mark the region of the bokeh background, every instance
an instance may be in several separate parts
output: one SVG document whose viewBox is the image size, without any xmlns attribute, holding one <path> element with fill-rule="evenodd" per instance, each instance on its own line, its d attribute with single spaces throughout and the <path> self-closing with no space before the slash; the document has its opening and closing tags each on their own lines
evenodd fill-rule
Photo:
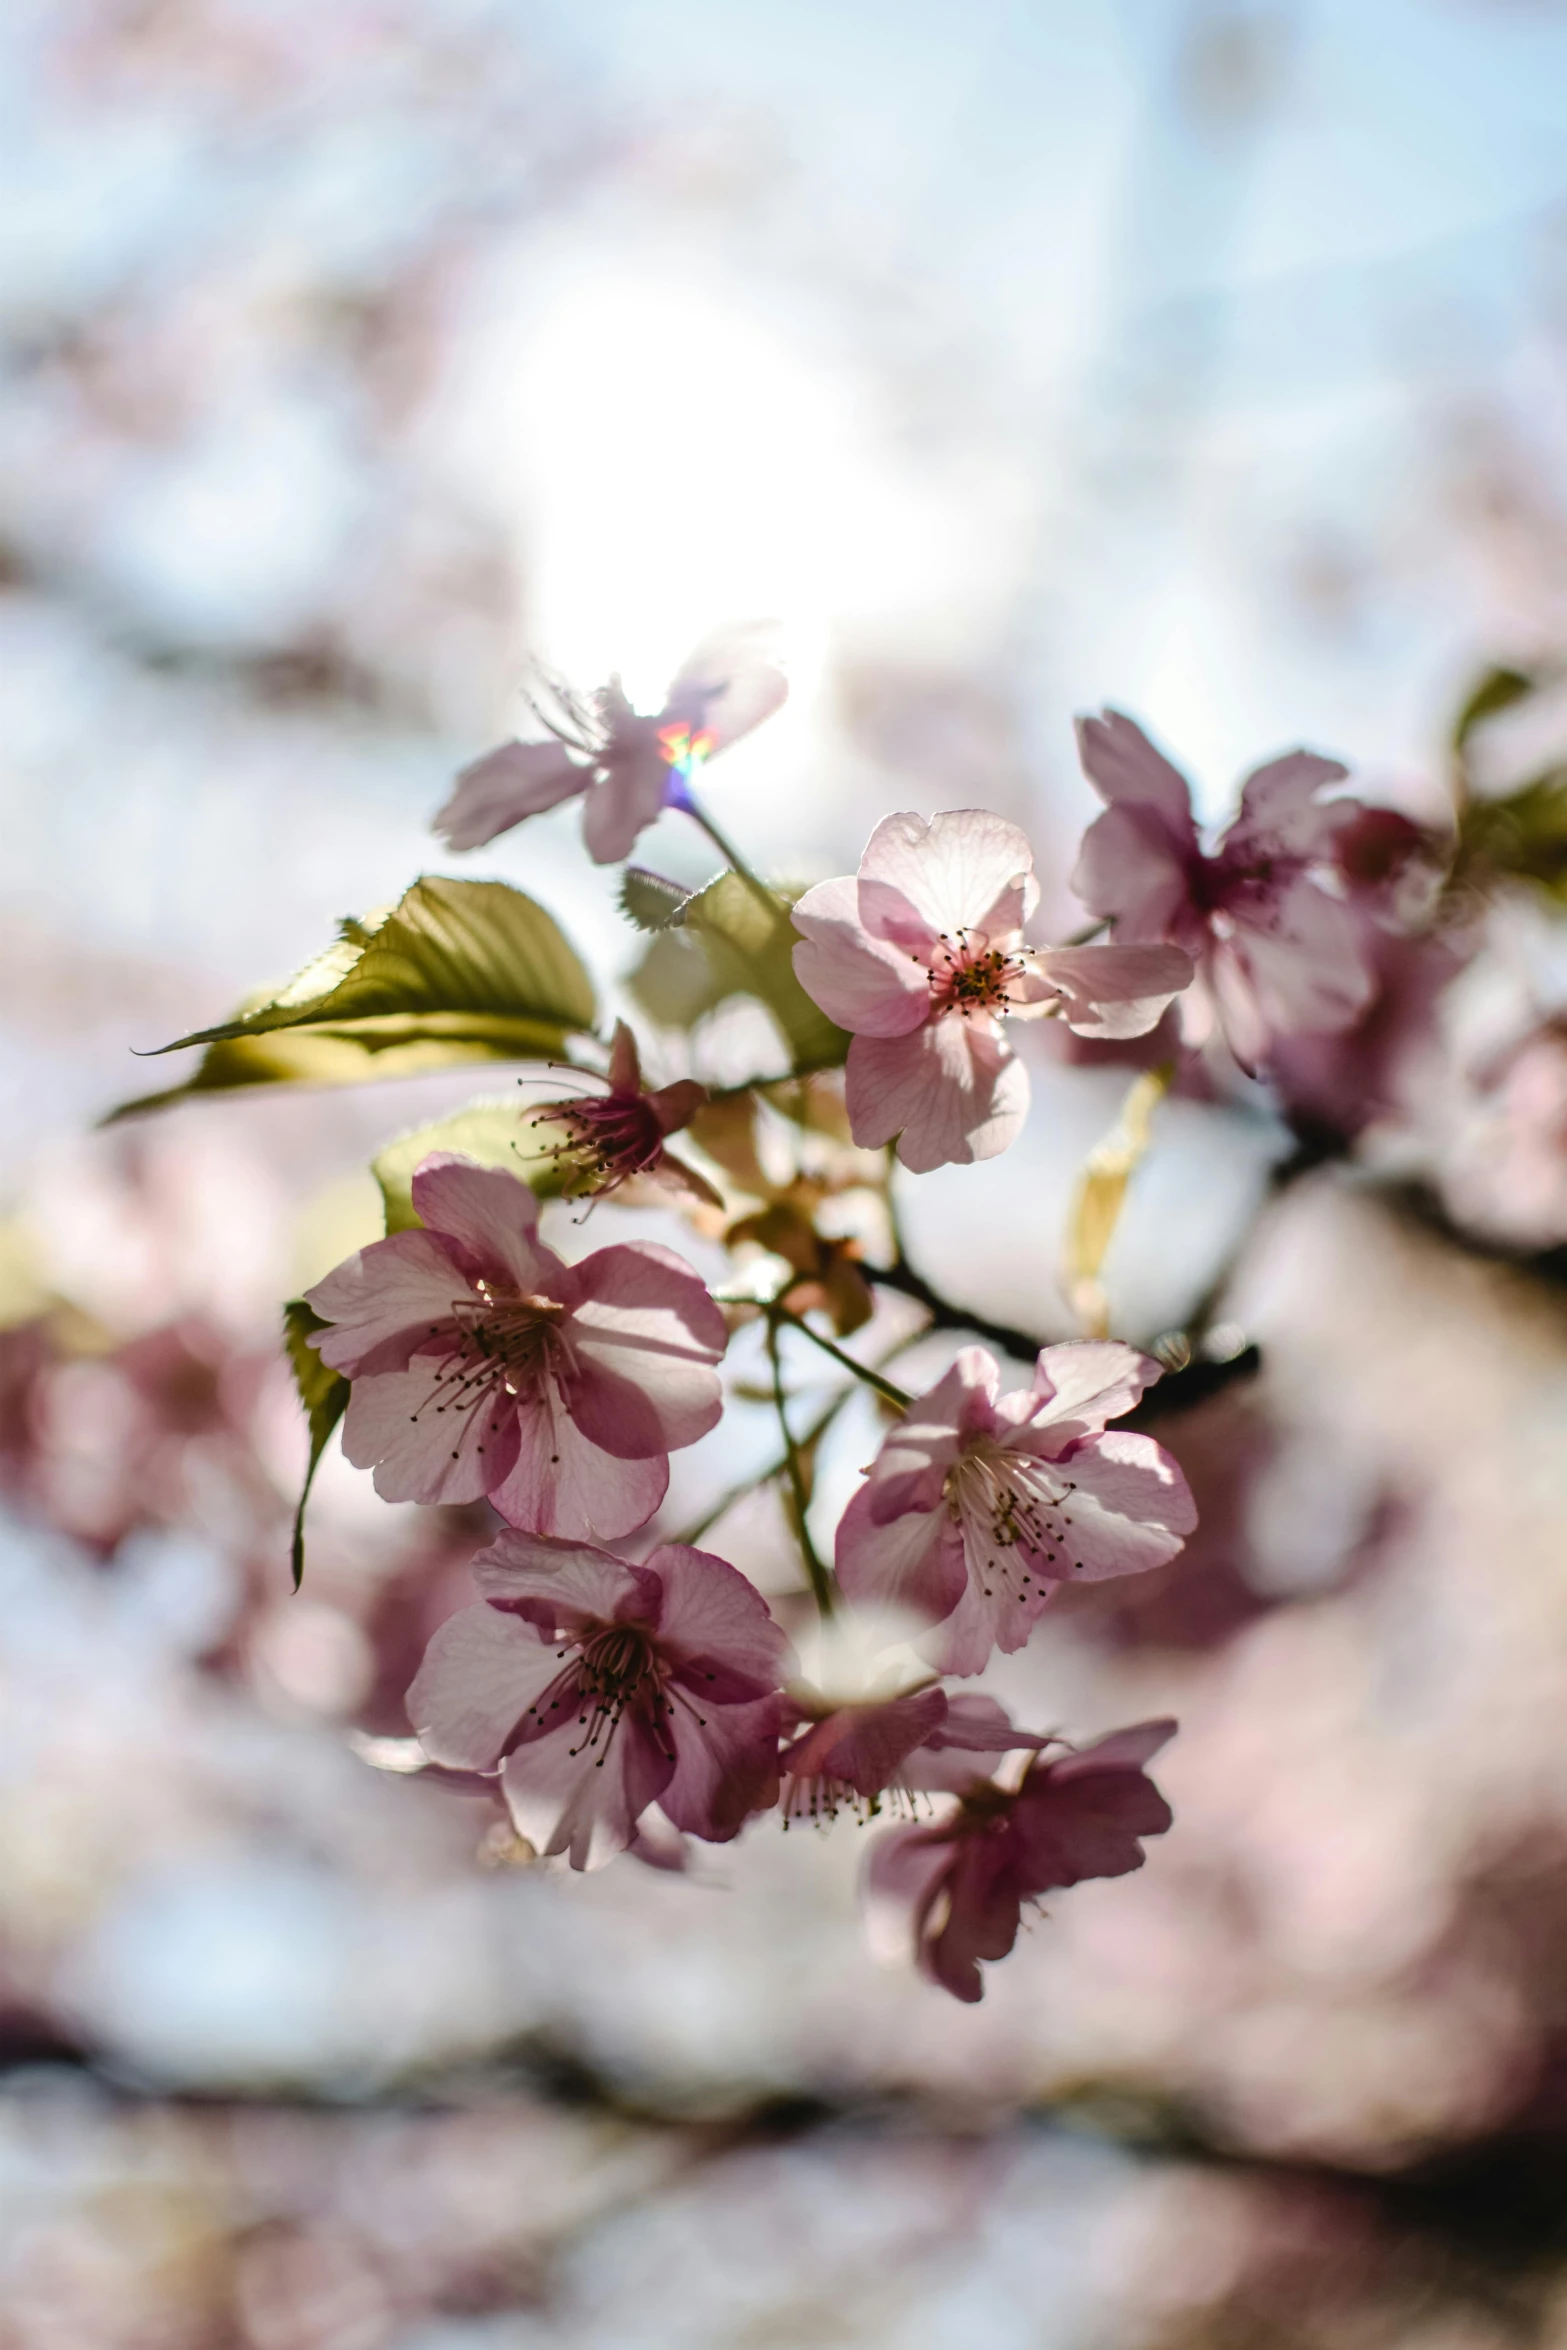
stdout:
<svg viewBox="0 0 1567 2350">
<path fill-rule="evenodd" d="M 712 771 L 714 813 L 778 874 L 844 871 L 886 809 L 987 803 L 1027 824 L 1062 928 L 1074 841 L 1095 804 L 1072 759 L 1070 714 L 1113 698 L 1186 757 L 1216 818 L 1244 764 L 1305 739 L 1420 820 L 1444 807 L 1452 716 L 1486 663 L 1556 664 L 1567 640 L 1567 14 L 1547 0 L 728 0 L 12 0 L 0 16 L 0 1488 L 0 2342 L 6 2350 L 832 2350 L 1293 2350 L 1567 2344 L 1567 1078 L 1548 1054 L 1528 1102 L 1485 1095 L 1483 1051 L 1559 1014 L 1567 989 L 1551 920 L 1507 906 L 1419 1084 L 1356 1159 L 1306 1171 L 1264 1094 L 1168 1103 L 1107 1268 L 1116 1328 L 1150 1343 L 1219 1283 L 1224 1331 L 1264 1366 L 1161 1428 L 1197 1488 L 1204 1527 L 1174 1568 L 1056 1617 L 993 1685 L 1078 1736 L 1164 1709 L 1184 1724 L 1160 1771 L 1178 1818 L 1136 1879 L 1080 1888 L 1030 1931 L 973 2011 L 865 1954 L 854 1893 L 861 1837 L 753 1831 L 683 1882 L 623 1862 L 587 1882 L 508 1865 L 473 1806 L 369 1767 L 430 1625 L 463 1595 L 472 1519 L 381 1505 L 334 1453 L 318 1480 L 310 1581 L 290 1596 L 285 1548 L 305 1438 L 274 1344 L 277 1304 L 377 1228 L 367 1151 L 474 1092 L 461 1078 L 203 1104 L 95 1132 L 149 1074 L 129 1056 L 222 1013 L 425 869 L 500 873 L 548 900 L 612 990 L 638 950 L 565 810 L 454 864 L 426 831 L 454 768 L 515 724 L 526 655 L 648 695 L 714 622 L 776 615 L 796 678 L 788 711 Z M 1075 1170 L 1117 1113 L 1125 1070 L 1040 1059 L 1029 1134 L 1005 1160 L 905 1186 L 910 1251 L 954 1296 L 1063 1336 L 1062 1234 Z M 699 1510 L 769 1449 L 745 1410 L 679 1463 L 670 1522 Z M 788 1574 L 765 1493 L 726 1524 L 751 1569 Z M 643 846 L 651 864 L 695 882 L 711 859 L 673 816 Z M 823 1528 L 870 1431 L 854 1421 L 822 1480 Z M 711 1070 L 747 1048 L 732 1019 L 700 1042 Z"/>
</svg>

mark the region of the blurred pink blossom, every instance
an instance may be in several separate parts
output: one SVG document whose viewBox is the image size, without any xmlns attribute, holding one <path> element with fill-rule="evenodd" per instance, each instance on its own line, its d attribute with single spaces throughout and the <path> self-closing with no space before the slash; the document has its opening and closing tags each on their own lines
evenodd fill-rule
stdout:
<svg viewBox="0 0 1567 2350">
<path fill-rule="evenodd" d="M 643 1524 L 663 1500 L 670 1453 L 706 1434 L 722 1414 L 717 1362 L 727 1341 L 723 1318 L 696 1275 L 672 1251 L 641 1241 L 601 1249 L 570 1267 L 539 1240 L 535 1196 L 512 1175 L 450 1153 L 427 1158 L 413 1178 L 413 1204 L 423 1223 L 359 1251 L 308 1293 L 307 1303 L 334 1326 L 314 1340 L 325 1362 L 354 1381 L 344 1425 L 344 1451 L 355 1466 L 376 1468 L 376 1488 L 386 1499 L 455 1502 L 489 1496 L 509 1522 L 539 1533 L 613 1538 Z"/>
<path fill-rule="evenodd" d="M 1118 939 L 1177 943 L 1194 957 L 1224 1036 L 1240 1064 L 1251 1070 L 1267 1058 L 1275 1036 L 1333 1030 L 1349 1026 L 1369 1000 L 1373 984 L 1359 924 L 1344 897 L 1332 893 L 1340 836 L 1366 814 L 1356 800 L 1320 801 L 1319 792 L 1349 773 L 1340 762 L 1297 749 L 1254 770 L 1242 789 L 1239 812 L 1212 856 L 1202 850 L 1185 779 L 1129 717 L 1110 711 L 1078 721 L 1079 754 L 1088 777 L 1109 805 L 1086 833 L 1071 886 L 1094 913 L 1114 922 Z"/>
<path fill-rule="evenodd" d="M 408 1711 L 426 1751 L 438 1765 L 487 1773 L 497 1771 L 518 1830 L 543 1854 L 565 1853 L 576 1870 L 597 1867 L 631 1844 L 640 1818 L 655 1802 L 671 1826 L 715 1842 L 732 1839 L 752 1811 L 776 1800 L 780 1685 L 789 1646 L 756 1589 L 730 1565 L 710 1553 L 666 1544 L 637 1566 L 601 1551 L 507 1531 L 473 1562 L 486 1604 L 463 1609 L 438 1630 L 408 1695 Z"/>
<path fill-rule="evenodd" d="M 770 647 L 771 630 L 763 623 L 717 630 L 694 651 L 669 687 L 663 708 L 651 716 L 634 711 L 617 677 L 585 698 L 558 683 L 550 690 L 554 711 L 535 705 L 535 714 L 550 732 L 544 741 L 506 743 L 460 771 L 452 794 L 434 819 L 434 828 L 454 850 L 477 848 L 523 820 L 577 794 L 584 795 L 584 840 L 595 862 L 614 863 L 628 856 L 638 836 L 669 805 L 680 805 L 694 767 L 747 734 L 782 705 L 788 682 Z"/>
<path fill-rule="evenodd" d="M 1151 1359 L 1120 1343 L 1078 1342 L 1049 1347 L 1039 1355 L 1033 1387 L 1001 1397 L 996 1360 L 983 1348 L 969 1347 L 890 1435 L 841 1519 L 837 1544 L 837 1575 L 851 1600 L 911 1608 L 936 1626 L 921 1646 L 941 1672 L 963 1675 L 982 1671 L 994 1647 L 1021 1648 L 1055 1587 L 1073 1578 L 1116 1576 L 1156 1566 L 1173 1556 L 1196 1522 L 1191 1495 L 1178 1465 L 1151 1437 L 1105 1429 L 1105 1421 L 1130 1409 L 1160 1370 Z"/>
<path fill-rule="evenodd" d="M 865 1890 L 883 1926 L 896 1919 L 922 1973 L 965 2003 L 984 1996 L 978 1961 L 1004 1958 L 1014 1946 L 1024 1904 L 1049 1891 L 1093 1878 L 1125 1875 L 1143 1865 L 1140 1838 L 1166 1831 L 1173 1815 L 1142 1767 L 1174 1734 L 1176 1723 L 1163 1719 L 1121 1730 L 1076 1753 L 1032 1759 L 1015 1793 L 992 1784 L 972 1785 L 937 1822 L 897 1827 L 877 1840 L 869 1855 Z"/>
<path fill-rule="evenodd" d="M 855 1142 L 870 1148 L 896 1140 L 899 1159 L 914 1172 L 995 1156 L 1015 1139 L 1027 1112 L 1030 1083 L 1002 1033 L 1005 1017 L 1059 1014 L 1080 1034 L 1136 1035 L 1151 1027 L 1192 974 L 1189 958 L 1177 949 L 1085 946 L 1035 951 L 1023 935 L 1039 894 L 1030 846 L 1020 829 L 991 812 L 967 808 L 924 819 L 906 812 L 883 819 L 871 836 L 857 873 L 818 884 L 795 905 L 795 970 L 802 984 L 829 1017 L 854 1033 L 847 1061 L 847 1106 Z"/>
</svg>

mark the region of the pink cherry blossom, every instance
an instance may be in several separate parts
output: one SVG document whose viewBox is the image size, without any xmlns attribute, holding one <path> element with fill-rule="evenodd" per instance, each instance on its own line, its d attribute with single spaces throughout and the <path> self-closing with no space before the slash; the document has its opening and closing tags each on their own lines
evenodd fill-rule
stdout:
<svg viewBox="0 0 1567 2350">
<path fill-rule="evenodd" d="M 1093 912 L 1114 922 L 1117 940 L 1170 942 L 1186 949 L 1198 964 L 1208 1004 L 1237 1060 L 1250 1070 L 1266 1059 L 1274 1036 L 1342 1029 L 1356 1018 L 1373 992 L 1361 930 L 1344 896 L 1334 894 L 1328 877 L 1338 870 L 1337 843 L 1366 813 L 1352 798 L 1322 802 L 1320 792 L 1349 772 L 1340 762 L 1298 749 L 1255 769 L 1242 788 L 1238 814 L 1211 855 L 1202 850 L 1185 779 L 1129 717 L 1111 710 L 1077 724 L 1083 768 L 1109 806 L 1087 831 L 1071 885 Z"/>
<path fill-rule="evenodd" d="M 454 850 L 471 849 L 575 794 L 584 796 L 584 836 L 590 855 L 601 864 L 627 857 L 639 834 L 670 805 L 681 805 L 695 767 L 754 729 L 785 701 L 788 681 L 769 648 L 770 630 L 764 623 L 717 630 L 693 652 L 669 687 L 663 708 L 651 716 L 634 711 L 617 678 L 585 697 L 558 683 L 550 688 L 548 708 L 535 701 L 534 714 L 549 731 L 545 741 L 510 741 L 464 768 L 433 826 Z"/>
<path fill-rule="evenodd" d="M 836 1555 L 839 1580 L 851 1601 L 909 1608 L 935 1626 L 920 1646 L 940 1672 L 960 1675 L 980 1672 L 994 1649 L 1021 1648 L 1053 1590 L 1068 1580 L 1137 1573 L 1173 1557 L 1196 1522 L 1191 1495 L 1177 1463 L 1142 1433 L 1105 1429 L 1105 1421 L 1131 1409 L 1160 1367 L 1129 1346 L 1113 1342 L 1077 1342 L 1048 1347 L 1039 1355 L 1033 1387 L 1002 1396 L 996 1360 L 981 1347 L 965 1348 L 935 1387 L 915 1401 L 887 1439 L 839 1524 Z"/>
<path fill-rule="evenodd" d="M 876 1840 L 868 1857 L 866 1888 L 875 1927 L 895 1923 L 923 1975 L 964 2002 L 978 2002 L 984 1989 L 978 1962 L 1006 1957 L 1015 1944 L 1023 1907 L 1045 1893 L 1087 1880 L 1125 1875 L 1143 1865 L 1141 1838 L 1164 1832 L 1172 1824 L 1170 1808 L 1142 1768 L 1174 1733 L 1176 1723 L 1164 1719 L 1121 1730 L 1082 1750 L 1047 1759 L 1036 1755 L 1015 1792 L 991 1784 L 971 1786 L 938 1821 L 897 1827 Z"/>
<path fill-rule="evenodd" d="M 566 1139 L 549 1153 L 564 1169 L 568 1194 L 607 1194 L 639 1176 L 689 1193 L 712 1204 L 722 1205 L 721 1196 L 703 1176 L 665 1148 L 666 1136 L 686 1126 L 709 1097 L 705 1086 L 688 1078 L 649 1092 L 643 1085 L 636 1042 L 625 1022 L 616 1022 L 604 1095 L 565 1098 L 536 1105 L 530 1124 L 562 1129 Z"/>
<path fill-rule="evenodd" d="M 1031 949 L 1023 932 L 1039 896 L 1029 844 L 1020 829 L 986 810 L 941 813 L 929 822 L 909 812 L 889 816 L 873 832 L 856 876 L 830 880 L 808 891 L 794 907 L 796 976 L 829 1017 L 854 1034 L 847 1061 L 847 1107 L 855 1143 L 875 1148 L 897 1139 L 898 1158 L 915 1172 L 994 1156 L 1015 1140 L 1028 1109 L 1029 1077 L 1004 1036 L 1004 1019 L 1060 1013 L 1081 1034 L 1123 1036 L 1145 1032 L 1193 973 L 1188 956 L 1169 947 Z"/>
<path fill-rule="evenodd" d="M 670 1452 L 703 1436 L 721 1417 L 721 1387 L 715 1367 L 727 1341 L 724 1320 L 697 1276 L 674 1252 L 645 1241 L 607 1247 L 569 1266 L 539 1240 L 534 1195 L 512 1175 L 449 1153 L 426 1158 L 413 1178 L 412 1198 L 423 1228 L 397 1233 L 360 1251 L 308 1293 L 307 1303 L 332 1326 L 313 1341 L 324 1360 L 353 1381 L 342 1441 L 350 1462 L 375 1469 L 376 1490 L 392 1501 L 463 1502 L 487 1495 L 510 1522 L 538 1533 L 613 1538 L 643 1524 L 663 1500 Z"/>
<path fill-rule="evenodd" d="M 863 1821 L 878 1816 L 889 1793 L 894 1806 L 910 1807 L 916 1793 L 957 1790 L 987 1776 L 1014 1750 L 1051 1744 L 1049 1739 L 1017 1730 L 995 1700 L 975 1694 L 952 1695 L 933 1684 L 834 1704 L 797 1688 L 789 1691 L 786 1709 L 798 1728 L 781 1753 L 784 1825 L 804 1817 L 820 1825 L 847 1810 Z"/>
<path fill-rule="evenodd" d="M 780 1686 L 789 1646 L 757 1590 L 722 1558 L 669 1544 L 634 1566 L 602 1550 L 507 1531 L 474 1561 L 474 1573 L 486 1603 L 461 1610 L 437 1631 L 408 1695 L 409 1715 L 432 1762 L 464 1771 L 497 1772 L 518 1831 L 543 1855 L 566 1853 L 573 1869 L 595 1868 L 629 1846 L 651 1804 L 675 1828 L 715 1842 L 733 1838 L 751 1812 L 776 1800 Z"/>
</svg>

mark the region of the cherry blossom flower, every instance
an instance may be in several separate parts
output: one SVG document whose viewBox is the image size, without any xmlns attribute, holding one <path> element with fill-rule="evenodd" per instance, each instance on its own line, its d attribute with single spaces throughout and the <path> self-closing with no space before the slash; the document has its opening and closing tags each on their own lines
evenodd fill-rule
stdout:
<svg viewBox="0 0 1567 2350">
<path fill-rule="evenodd" d="M 724 1320 L 697 1276 L 673 1251 L 642 1241 L 600 1249 L 570 1267 L 539 1240 L 534 1195 L 512 1175 L 449 1153 L 426 1158 L 413 1178 L 412 1199 L 422 1225 L 362 1249 L 308 1293 L 307 1303 L 332 1326 L 312 1341 L 326 1362 L 353 1381 L 342 1441 L 350 1462 L 375 1469 L 376 1488 L 386 1499 L 460 1503 L 487 1495 L 510 1522 L 538 1533 L 613 1538 L 645 1523 L 664 1497 L 670 1451 L 692 1443 L 721 1417 L 721 1388 L 715 1366 L 727 1343 Z"/>
<path fill-rule="evenodd" d="M 1344 897 L 1325 885 L 1338 869 L 1338 843 L 1366 814 L 1357 800 L 1321 801 L 1321 790 L 1349 773 L 1340 762 L 1298 749 L 1255 769 L 1242 788 L 1239 812 L 1212 855 L 1201 848 L 1186 780 L 1130 718 L 1111 710 L 1077 724 L 1082 767 L 1109 806 L 1087 831 L 1071 885 L 1093 912 L 1114 922 L 1117 940 L 1174 942 L 1197 961 L 1210 1008 L 1237 1060 L 1250 1070 L 1266 1059 L 1274 1036 L 1335 1030 L 1351 1024 L 1369 1000 L 1373 986 L 1359 924 Z"/>
<path fill-rule="evenodd" d="M 549 739 L 508 742 L 463 769 L 433 824 L 436 831 L 454 850 L 477 848 L 523 820 L 575 795 L 584 795 L 584 837 L 591 857 L 602 864 L 626 858 L 640 833 L 670 805 L 681 806 L 694 769 L 751 731 L 781 706 L 788 693 L 787 680 L 769 647 L 771 631 L 764 623 L 717 630 L 693 652 L 669 687 L 663 707 L 653 715 L 638 714 L 616 678 L 586 697 L 559 683 L 550 687 L 550 708 L 533 705 Z"/>
<path fill-rule="evenodd" d="M 798 1730 L 782 1751 L 784 1827 L 801 1818 L 824 1824 L 846 1809 L 863 1822 L 880 1815 L 889 1793 L 894 1807 L 911 1808 L 915 1794 L 938 1790 L 953 1791 L 988 1775 L 1015 1749 L 1044 1747 L 1050 1739 L 1017 1730 L 995 1700 L 974 1694 L 953 1695 L 932 1684 L 837 1703 L 796 1687 L 788 1692 L 787 1705 Z"/>
<path fill-rule="evenodd" d="M 1143 1571 L 1173 1557 L 1197 1520 L 1179 1465 L 1153 1440 L 1141 1433 L 1105 1430 L 1105 1421 L 1129 1410 L 1160 1371 L 1154 1361 L 1122 1343 L 1072 1342 L 1043 1350 L 1031 1389 L 1000 1396 L 998 1365 L 986 1350 L 970 1346 L 892 1432 L 840 1521 L 836 1551 L 839 1580 L 851 1600 L 913 1609 L 935 1627 L 920 1646 L 939 1671 L 963 1676 L 981 1671 L 994 1648 L 1019 1649 L 1054 1589 L 1075 1577 L 1101 1578 Z"/>
<path fill-rule="evenodd" d="M 464 1771 L 497 1773 L 519 1833 L 542 1855 L 566 1854 L 573 1869 L 595 1868 L 632 1844 L 638 1823 L 654 1803 L 670 1826 L 714 1842 L 732 1839 L 751 1812 L 776 1800 L 781 1678 L 789 1660 L 788 1644 L 756 1589 L 726 1561 L 706 1552 L 666 1544 L 635 1566 L 601 1550 L 507 1531 L 473 1562 L 484 1604 L 462 1609 L 437 1631 L 408 1695 L 409 1716 L 432 1762 Z"/>
<path fill-rule="evenodd" d="M 1080 1751 L 1032 1759 L 1015 1792 L 990 1783 L 970 1786 L 941 1820 L 897 1827 L 877 1839 L 868 1857 L 866 1887 L 875 1938 L 890 1946 L 894 1931 L 928 1979 L 969 2004 L 984 1996 L 979 1961 L 1004 1958 L 1014 1946 L 1024 1904 L 1037 1904 L 1040 1895 L 1093 1878 L 1121 1876 L 1143 1865 L 1141 1838 L 1165 1832 L 1173 1814 L 1142 1768 L 1175 1732 L 1175 1722 L 1162 1719 L 1123 1729 Z"/>
<path fill-rule="evenodd" d="M 638 1177 L 686 1191 L 713 1205 L 722 1206 L 722 1197 L 702 1175 L 664 1147 L 667 1136 L 685 1127 L 709 1098 L 706 1087 L 688 1078 L 649 1092 L 643 1087 L 636 1039 L 624 1022 L 616 1022 L 604 1095 L 565 1098 L 536 1105 L 530 1124 L 560 1128 L 566 1138 L 548 1153 L 564 1170 L 568 1195 L 607 1194 Z"/>
<path fill-rule="evenodd" d="M 1193 973 L 1188 956 L 1168 947 L 1089 946 L 1036 951 L 1025 944 L 1024 927 L 1039 898 L 1029 843 L 1018 828 L 992 813 L 973 809 L 941 813 L 929 822 L 908 812 L 889 816 L 873 832 L 856 875 L 830 880 L 806 892 L 792 912 L 803 941 L 793 950 L 796 976 L 829 1017 L 854 1034 L 847 1061 L 847 1105 L 854 1141 L 871 1148 L 896 1140 L 899 1159 L 914 1172 L 995 1156 L 1015 1139 L 1028 1109 L 1028 1076 L 1003 1035 L 1004 1019 L 1059 1013 L 1080 1034 L 1125 1036 L 1143 1033 Z"/>
</svg>

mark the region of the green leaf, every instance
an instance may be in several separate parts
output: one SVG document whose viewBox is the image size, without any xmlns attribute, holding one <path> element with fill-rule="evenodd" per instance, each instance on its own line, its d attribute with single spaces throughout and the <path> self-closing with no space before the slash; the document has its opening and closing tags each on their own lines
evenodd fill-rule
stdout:
<svg viewBox="0 0 1567 2350">
<path fill-rule="evenodd" d="M 657 933 L 679 924 L 683 917 L 682 911 L 691 893 L 682 886 L 646 869 L 628 865 L 623 875 L 620 899 L 621 910 L 634 925 L 645 932 Z"/>
<path fill-rule="evenodd" d="M 125 1106 L 116 1117 L 217 1088 L 277 1082 L 352 1083 L 465 1062 L 546 1056 L 562 1052 L 567 1036 L 593 1028 L 597 1007 L 588 973 L 550 914 L 509 884 L 428 877 L 414 884 L 395 908 L 374 924 L 346 922 L 342 938 L 278 994 L 225 1023 L 190 1034 L 162 1051 L 205 1044 L 208 1057 L 185 1085 Z M 233 1051 L 266 1039 L 285 1040 L 260 1051 Z"/>
<path fill-rule="evenodd" d="M 1457 872 L 1466 878 L 1483 880 L 1487 874 L 1527 882 L 1557 905 L 1567 907 L 1567 767 L 1550 769 L 1502 799 L 1471 801 L 1461 821 Z"/>
<path fill-rule="evenodd" d="M 1535 680 L 1527 674 L 1505 667 L 1495 667 L 1485 672 L 1465 701 L 1453 724 L 1452 743 L 1455 751 L 1463 754 L 1470 737 L 1479 725 L 1525 698 L 1535 690 Z"/>
<path fill-rule="evenodd" d="M 291 1551 L 294 1589 L 300 1588 L 304 1569 L 303 1524 L 306 1505 L 321 1456 L 346 1409 L 350 1392 L 350 1381 L 323 1363 L 317 1351 L 307 1343 L 310 1336 L 329 1326 L 303 1300 L 293 1300 L 284 1307 L 284 1341 L 298 1393 L 308 1419 L 311 1447 L 309 1461 L 294 1519 Z"/>
<path fill-rule="evenodd" d="M 372 1170 L 383 1194 L 388 1234 L 417 1226 L 420 1221 L 412 1205 L 411 1182 L 418 1165 L 434 1151 L 458 1151 L 485 1166 L 505 1168 L 541 1197 L 560 1195 L 564 1185 L 558 1161 L 549 1155 L 551 1137 L 539 1138 L 529 1124 L 529 1113 L 517 1099 L 500 1098 L 477 1101 L 451 1116 L 422 1126 L 388 1143 L 372 1160 Z"/>
<path fill-rule="evenodd" d="M 685 902 L 679 926 L 656 937 L 630 983 L 634 995 L 651 1017 L 665 1025 L 687 1028 L 736 993 L 753 996 L 768 1009 L 782 1032 L 796 1070 L 837 1066 L 846 1058 L 849 1036 L 826 1018 L 795 977 L 791 953 L 798 939 L 791 920 L 792 898 L 778 891 L 761 892 L 732 870 L 721 875 Z"/>
</svg>

